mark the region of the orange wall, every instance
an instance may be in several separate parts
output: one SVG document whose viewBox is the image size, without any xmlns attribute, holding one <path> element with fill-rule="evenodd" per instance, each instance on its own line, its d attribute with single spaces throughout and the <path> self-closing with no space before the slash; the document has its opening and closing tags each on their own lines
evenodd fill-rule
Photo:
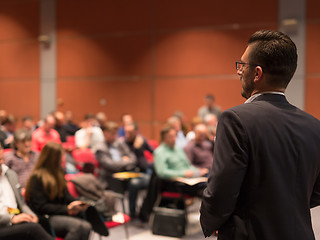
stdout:
<svg viewBox="0 0 320 240">
<path fill-rule="evenodd" d="M 320 109 L 319 105 L 320 101 L 320 96 L 319 92 L 320 88 L 320 69 L 319 65 L 320 47 L 320 15 L 319 11 L 320 7 L 320 2 L 316 0 L 308 0 L 307 10 L 306 33 L 306 106 L 305 110 L 320 119 Z"/>
<path fill-rule="evenodd" d="M 261 28 L 277 29 L 277 0 L 261 3 L 257 1 L 248 1 L 231 8 L 228 2 L 207 0 L 197 3 L 193 0 L 113 1 L 57 0 L 58 56 L 58 98 L 64 103 L 58 108 L 62 110 L 73 109 L 79 121 L 86 112 L 104 111 L 111 120 L 119 120 L 121 114 L 125 112 L 132 113 L 146 136 L 158 139 L 159 128 L 174 111 L 179 110 L 184 112 L 188 121 L 197 114 L 197 110 L 203 103 L 204 94 L 213 93 L 216 97 L 216 102 L 224 109 L 242 103 L 239 80 L 235 74 L 235 61 L 240 58 L 245 48 L 248 37 L 255 31 Z M 261 14 L 257 11 L 252 11 L 247 15 L 249 5 L 251 9 L 262 8 L 269 14 Z M 106 105 L 100 105 L 100 99 L 106 99 Z"/>
<path fill-rule="evenodd" d="M 251 34 L 258 29 L 277 29 L 278 0 L 263 1 L 247 0 L 231 8 L 229 1 L 195 0 L 142 0 L 138 1 L 126 0 L 118 1 L 56 0 L 57 4 L 56 14 L 57 28 L 57 99 L 59 111 L 73 110 L 76 121 L 80 121 L 85 113 L 102 111 L 106 113 L 109 119 L 118 121 L 122 113 L 131 112 L 139 124 L 142 131 L 147 137 L 159 139 L 159 128 L 174 111 L 179 110 L 184 112 L 188 122 L 197 114 L 197 110 L 203 103 L 203 96 L 208 93 L 213 93 L 216 97 L 216 102 L 224 109 L 240 104 L 244 101 L 240 94 L 240 83 L 235 71 L 235 61 L 240 58 L 246 46 L 246 42 Z M 37 40 L 39 32 L 39 0 L 0 0 L 0 97 L 0 109 L 5 109 L 19 117 L 29 113 L 37 119 L 40 115 L 39 93 L 39 46 Z M 320 31 L 318 10 L 320 3 L 316 0 L 307 0 L 306 63 L 306 110 L 320 118 L 319 99 L 320 76 L 318 64 Z M 254 9 L 264 9 L 263 15 Z M 105 105 L 100 100 L 106 100 Z"/>
<path fill-rule="evenodd" d="M 4 109 L 20 118 L 25 115 L 31 115 L 35 118 L 38 118 L 40 109 L 39 99 L 39 48 L 37 39 L 38 35 L 39 17 L 39 4 L 38 0 L 23 1 L 9 0 L 1 0 L 0 3 L 0 87 L 1 91 L 0 96 L 0 109 Z"/>
</svg>

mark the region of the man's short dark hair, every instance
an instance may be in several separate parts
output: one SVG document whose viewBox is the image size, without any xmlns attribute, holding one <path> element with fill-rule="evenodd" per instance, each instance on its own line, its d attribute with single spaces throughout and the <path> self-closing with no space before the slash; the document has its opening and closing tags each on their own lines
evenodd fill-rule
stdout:
<svg viewBox="0 0 320 240">
<path fill-rule="evenodd" d="M 95 119 L 95 115 L 92 113 L 86 113 L 84 117 L 84 120 Z"/>
<path fill-rule="evenodd" d="M 110 132 L 115 131 L 119 130 L 118 129 L 118 125 L 117 123 L 112 121 L 108 121 L 105 125 L 101 126 L 102 131 Z"/>
<path fill-rule="evenodd" d="M 261 30 L 254 33 L 248 41 L 248 45 L 252 45 L 252 49 L 249 56 L 249 62 L 252 66 L 257 65 L 261 66 L 264 72 L 271 75 L 272 77 L 268 79 L 271 86 L 286 87 L 294 74 L 297 67 L 297 50 L 296 46 L 289 36 L 277 31 L 267 30 Z"/>
<path fill-rule="evenodd" d="M 210 94 L 208 94 L 205 96 L 205 100 L 206 99 L 214 101 L 215 99 L 214 95 Z"/>
<path fill-rule="evenodd" d="M 161 130 L 161 134 L 160 132 L 161 136 L 161 141 L 164 141 L 166 135 L 169 131 L 173 129 L 174 131 L 174 128 L 169 125 L 165 125 Z"/>
</svg>

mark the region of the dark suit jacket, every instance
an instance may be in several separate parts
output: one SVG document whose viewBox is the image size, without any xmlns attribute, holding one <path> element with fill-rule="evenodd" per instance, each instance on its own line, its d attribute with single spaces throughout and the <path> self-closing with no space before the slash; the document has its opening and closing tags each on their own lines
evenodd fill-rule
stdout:
<svg viewBox="0 0 320 240">
<path fill-rule="evenodd" d="M 8 169 L 5 175 L 6 175 L 7 178 L 13 190 L 17 203 L 18 209 L 19 207 L 20 212 L 30 214 L 35 215 L 27 205 L 24 200 L 23 196 L 21 195 L 20 188 L 21 188 L 19 183 L 17 174 L 12 170 L 10 169 Z M 9 214 L 0 214 L 0 228 L 5 226 L 9 226 L 12 216 Z M 0 166 L 1 168 L 1 164 Z"/>
<path fill-rule="evenodd" d="M 107 181 L 107 177 L 112 175 L 114 173 L 124 171 L 128 171 L 132 170 L 136 166 L 137 162 L 136 156 L 134 154 L 125 143 L 125 142 L 119 139 L 117 139 L 113 144 L 113 145 L 120 153 L 121 157 L 125 156 L 129 156 L 129 161 L 119 160 L 121 161 L 114 161 L 111 154 L 109 144 L 105 143 L 98 145 L 96 149 L 94 149 L 96 159 L 98 160 L 100 166 L 98 178 L 104 188 L 106 188 L 108 184 Z"/>
<path fill-rule="evenodd" d="M 205 236 L 210 236 L 215 230 L 219 231 L 218 239 L 283 240 L 302 239 L 306 240 L 314 239 L 309 208 L 320 204 L 320 121 L 308 114 L 289 104 L 283 95 L 273 94 L 265 94 L 256 98 L 253 102 L 240 105 L 225 111 L 219 121 L 215 146 L 213 168 L 209 176 L 208 185 L 205 191 L 201 207 L 201 223 Z"/>
</svg>

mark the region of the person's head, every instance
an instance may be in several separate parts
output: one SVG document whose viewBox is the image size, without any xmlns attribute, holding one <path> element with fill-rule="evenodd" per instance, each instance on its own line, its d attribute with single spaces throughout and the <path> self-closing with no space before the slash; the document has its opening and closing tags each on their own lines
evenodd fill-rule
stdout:
<svg viewBox="0 0 320 240">
<path fill-rule="evenodd" d="M 207 139 L 208 139 L 208 129 L 206 125 L 202 123 L 196 125 L 194 130 L 195 134 L 195 139 L 194 137 L 195 142 L 199 144 Z"/>
<path fill-rule="evenodd" d="M 266 91 L 280 91 L 284 92 L 291 79 L 293 76 L 297 66 L 297 48 L 293 41 L 286 35 L 278 31 L 266 30 L 261 30 L 254 33 L 250 38 L 248 42 L 248 46 L 241 58 L 241 60 L 237 62 L 237 74 L 239 75 L 242 86 L 242 91 L 241 93 L 243 97 L 248 98 L 255 93 Z"/>
<path fill-rule="evenodd" d="M 24 128 L 20 128 L 22 129 L 18 129 L 14 134 L 14 139 L 12 143 L 12 146 L 16 151 L 21 153 L 22 154 L 26 154 L 30 152 L 31 150 L 31 144 L 32 136 L 31 131 Z"/>
<path fill-rule="evenodd" d="M 3 124 L 6 130 L 13 133 L 16 129 L 17 119 L 14 115 L 10 114 L 9 114 L 4 121 Z"/>
<path fill-rule="evenodd" d="M 56 121 L 54 116 L 53 114 L 50 114 L 46 115 L 46 116 L 44 120 L 44 122 L 42 126 L 45 132 L 51 132 L 49 131 L 55 127 L 55 125 Z"/>
<path fill-rule="evenodd" d="M 73 115 L 72 111 L 68 110 L 65 112 L 65 120 L 68 124 L 69 123 L 73 121 Z"/>
<path fill-rule="evenodd" d="M 174 148 L 175 144 L 175 143 L 177 132 L 173 127 L 170 126 L 166 126 L 161 129 L 161 140 L 163 143 L 171 148 Z"/>
<path fill-rule="evenodd" d="M 1 109 L 0 112 L 0 125 L 3 125 L 3 123 L 7 117 L 7 115 L 8 115 L 6 110 Z"/>
<path fill-rule="evenodd" d="M 87 128 L 85 127 L 90 127 L 94 126 L 96 122 L 96 118 L 95 118 L 94 114 L 90 113 L 87 113 L 84 118 L 84 127 Z"/>
<path fill-rule="evenodd" d="M 22 119 L 22 128 L 26 129 L 30 131 L 32 131 L 34 127 L 34 122 L 32 117 L 30 116 L 24 116 Z"/>
<path fill-rule="evenodd" d="M 124 114 L 121 116 L 121 120 L 124 127 L 125 125 L 133 122 L 133 118 L 131 114 L 126 114 L 128 113 Z"/>
<path fill-rule="evenodd" d="M 175 117 L 179 118 L 181 123 L 181 124 L 185 123 L 186 119 L 185 114 L 181 111 L 175 111 L 173 115 Z"/>
<path fill-rule="evenodd" d="M 126 140 L 130 142 L 134 141 L 135 138 L 138 132 L 138 127 L 136 123 L 132 122 L 132 123 L 127 124 L 124 126 L 125 136 Z"/>
<path fill-rule="evenodd" d="M 215 126 L 216 128 L 218 121 L 218 119 L 216 115 L 214 114 L 207 114 L 204 119 L 204 123 L 208 126 Z"/>
<path fill-rule="evenodd" d="M 214 95 L 210 94 L 207 94 L 205 97 L 205 102 L 206 106 L 210 108 L 214 106 L 215 99 Z"/>
<path fill-rule="evenodd" d="M 55 121 L 56 119 L 56 123 L 55 125 L 59 127 L 63 126 L 65 123 L 65 117 L 64 113 L 60 112 L 61 111 L 57 111 L 54 113 Z"/>
<path fill-rule="evenodd" d="M 194 131 L 195 126 L 201 123 L 203 123 L 202 119 L 198 116 L 194 117 L 193 116 L 191 123 L 191 127 Z"/>
<path fill-rule="evenodd" d="M 99 126 L 103 126 L 107 121 L 107 117 L 105 113 L 103 112 L 98 112 L 96 115 L 96 119 L 98 122 Z"/>
<path fill-rule="evenodd" d="M 35 176 L 41 178 L 44 188 L 46 194 L 52 201 L 56 196 L 62 197 L 64 196 L 64 192 L 66 185 L 65 179 L 64 178 L 64 174 L 61 166 L 63 154 L 63 149 L 61 145 L 53 142 L 49 142 L 42 148 L 41 152 L 31 176 Z M 30 185 L 29 178 L 26 189 L 26 198 L 29 199 Z"/>
<path fill-rule="evenodd" d="M 170 126 L 176 130 L 178 132 L 180 131 L 182 126 L 181 127 L 181 122 L 179 118 L 175 116 L 173 116 L 169 118 L 167 122 L 169 126 Z"/>
<path fill-rule="evenodd" d="M 115 122 L 110 121 L 100 128 L 102 129 L 104 134 L 105 140 L 108 143 L 112 143 L 117 139 L 118 133 L 118 124 Z"/>
</svg>

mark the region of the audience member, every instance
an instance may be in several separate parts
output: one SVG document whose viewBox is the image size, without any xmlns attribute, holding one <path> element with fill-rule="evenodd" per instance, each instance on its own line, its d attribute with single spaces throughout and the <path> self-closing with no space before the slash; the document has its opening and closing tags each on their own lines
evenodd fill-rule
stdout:
<svg viewBox="0 0 320 240">
<path fill-rule="evenodd" d="M 100 127 L 104 126 L 107 122 L 107 117 L 105 113 L 103 112 L 99 112 L 96 114 L 96 118 L 98 126 Z"/>
<path fill-rule="evenodd" d="M 188 142 L 182 130 L 181 126 L 181 122 L 179 118 L 174 116 L 168 119 L 168 125 L 175 129 L 177 136 L 176 135 L 175 145 L 176 147 L 183 148 L 187 145 Z"/>
<path fill-rule="evenodd" d="M 52 142 L 46 144 L 42 150 L 37 163 L 33 172 L 31 175 L 26 188 L 26 198 L 29 205 L 33 211 L 39 215 L 48 215 L 50 224 L 58 237 L 62 237 L 67 240 L 70 239 L 88 240 L 91 229 L 90 223 L 76 216 L 86 211 L 88 207 L 88 205 L 74 199 L 68 191 L 64 177 L 64 173 L 61 167 L 62 151 L 62 145 Z"/>
<path fill-rule="evenodd" d="M 18 188 L 19 184 L 18 177 L 15 172 L 2 163 L 4 163 L 3 155 L 3 151 L 1 148 L 0 153 L 0 240 L 46 240 L 53 239 L 42 227 L 38 222 L 38 218 L 35 214 L 26 204 L 22 195 Z"/>
<path fill-rule="evenodd" d="M 206 169 L 199 169 L 193 166 L 192 166 L 185 153 L 183 149 L 175 146 L 176 134 L 176 130 L 169 126 L 165 126 L 161 131 L 161 136 L 162 142 L 158 148 L 154 152 L 154 159 L 155 169 L 157 174 L 160 178 L 167 179 L 171 179 L 177 177 L 182 177 L 189 178 L 202 176 L 209 171 Z"/>
<path fill-rule="evenodd" d="M 197 167 L 198 168 L 205 168 L 209 169 L 212 167 L 213 159 L 213 147 L 211 143 L 207 140 L 208 138 L 208 130 L 205 124 L 199 123 L 201 124 L 196 125 L 195 128 L 195 136 L 194 140 L 190 141 L 186 147 L 184 149 L 188 158 L 193 166 Z"/>
<path fill-rule="evenodd" d="M 74 136 L 76 131 L 79 130 L 79 126 L 73 122 L 73 115 L 72 111 L 69 110 L 65 112 L 65 121 L 66 127 L 68 130 L 69 135 Z"/>
<path fill-rule="evenodd" d="M 125 137 L 125 135 L 124 126 L 129 123 L 132 123 L 133 122 L 133 118 L 131 114 L 130 114 L 124 113 L 126 114 L 123 114 L 121 118 L 122 124 L 122 125 L 123 126 L 119 127 L 118 132 L 118 136 L 119 138 L 124 137 Z"/>
<path fill-rule="evenodd" d="M 187 133 L 186 137 L 188 141 L 190 141 L 194 139 L 195 135 L 194 129 L 197 124 L 202 123 L 203 123 L 202 119 L 201 118 L 197 116 L 198 117 L 194 117 L 191 122 L 191 130 Z"/>
<path fill-rule="evenodd" d="M 75 139 L 76 147 L 81 148 L 79 149 L 95 148 L 100 145 L 103 144 L 104 140 L 104 136 L 102 131 L 100 127 L 96 126 L 94 126 L 96 119 L 95 120 L 95 116 L 89 113 L 85 115 L 85 120 L 82 124 L 82 128 L 75 133 Z"/>
<path fill-rule="evenodd" d="M 37 127 L 33 120 L 34 119 L 30 116 L 24 116 L 22 119 L 22 128 L 26 129 L 32 132 L 35 131 Z"/>
<path fill-rule="evenodd" d="M 1 109 L 0 112 L 0 126 L 2 126 L 4 122 L 8 115 L 6 110 Z"/>
<path fill-rule="evenodd" d="M 198 112 L 198 116 L 204 121 L 205 120 L 205 116 L 210 113 L 213 114 L 214 114 L 219 118 L 221 114 L 221 110 L 220 107 L 215 104 L 215 97 L 211 94 L 207 94 L 205 97 L 205 105 L 200 108 L 199 108 Z"/>
<path fill-rule="evenodd" d="M 94 149 L 95 155 L 100 165 L 99 173 L 98 178 L 105 188 L 107 187 L 107 179 L 111 177 L 113 173 L 124 171 L 128 171 L 133 170 L 136 166 L 137 160 L 133 152 L 131 152 L 129 148 L 123 140 L 117 138 L 118 124 L 114 122 L 108 122 L 103 128 L 102 127 L 105 139 L 105 142 L 101 144 Z"/>
<path fill-rule="evenodd" d="M 10 148 L 13 140 L 13 135 L 16 129 L 17 120 L 16 117 L 10 114 L 10 115 L 7 116 L 3 123 L 3 124 L 1 128 L 2 133 L 0 135 L 1 140 L 0 141 L 3 142 L 4 149 L 5 148 Z M 5 139 L 2 138 L 4 137 Z"/>
<path fill-rule="evenodd" d="M 212 114 L 206 114 L 204 122 L 208 128 L 208 138 L 211 143 L 214 144 L 216 133 L 216 131 L 218 123 L 218 119 L 216 115 Z"/>
<path fill-rule="evenodd" d="M 43 122 L 43 125 L 41 126 L 32 133 L 32 145 L 31 147 L 33 151 L 41 151 L 44 146 L 45 146 L 47 142 L 52 142 L 61 143 L 60 137 L 59 133 L 55 130 L 54 131 L 55 122 L 56 122 L 54 117 L 52 114 L 48 114 L 45 118 Z"/>
<path fill-rule="evenodd" d="M 66 139 L 68 135 L 67 129 L 65 123 L 65 117 L 63 113 L 59 111 L 56 111 L 54 114 L 55 120 L 56 120 L 54 129 L 58 132 L 60 136 L 61 142 L 66 142 Z"/>
<path fill-rule="evenodd" d="M 173 116 L 178 118 L 180 121 L 181 125 L 181 129 L 184 135 L 186 136 L 188 132 L 188 127 L 186 125 L 186 119 L 185 114 L 181 111 L 177 111 L 175 112 L 174 112 Z"/>
<path fill-rule="evenodd" d="M 31 150 L 32 133 L 28 130 L 21 128 L 16 131 L 14 135 L 14 139 L 12 144 L 13 150 L 8 152 L 4 154 L 5 163 L 8 167 L 16 172 L 19 178 L 19 182 L 22 189 L 22 193 L 23 193 L 28 179 L 33 169 L 36 164 L 39 154 L 39 153 Z"/>
<path fill-rule="evenodd" d="M 129 123 L 124 126 L 125 134 L 125 142 L 130 149 L 135 155 L 137 159 L 137 163 L 135 171 L 139 172 L 144 173 L 141 177 L 131 179 L 128 186 L 129 196 L 129 204 L 130 216 L 133 220 L 136 216 L 136 202 L 139 190 L 147 188 L 150 178 L 152 171 L 153 166 L 147 162 L 144 153 L 146 151 L 153 153 L 153 150 L 146 140 L 142 135 L 138 133 L 138 127 L 136 123 Z"/>
<path fill-rule="evenodd" d="M 218 119 L 216 115 L 214 114 L 209 113 L 209 114 L 206 115 L 204 119 L 204 123 L 208 126 L 212 126 L 217 127 L 218 121 Z"/>
<path fill-rule="evenodd" d="M 202 192 L 204 188 L 204 184 L 198 184 L 193 186 L 176 184 L 172 180 L 178 177 L 191 178 L 203 176 L 208 173 L 208 169 L 204 168 L 197 168 L 192 166 L 185 153 L 183 149 L 175 146 L 176 130 L 169 126 L 165 126 L 161 131 L 161 136 L 162 142 L 160 146 L 154 151 L 154 159 L 155 169 L 157 176 L 161 179 L 166 180 L 170 180 L 170 183 L 165 184 L 165 188 L 169 190 L 177 191 L 178 189 L 183 192 L 193 195 L 201 196 Z"/>
</svg>

